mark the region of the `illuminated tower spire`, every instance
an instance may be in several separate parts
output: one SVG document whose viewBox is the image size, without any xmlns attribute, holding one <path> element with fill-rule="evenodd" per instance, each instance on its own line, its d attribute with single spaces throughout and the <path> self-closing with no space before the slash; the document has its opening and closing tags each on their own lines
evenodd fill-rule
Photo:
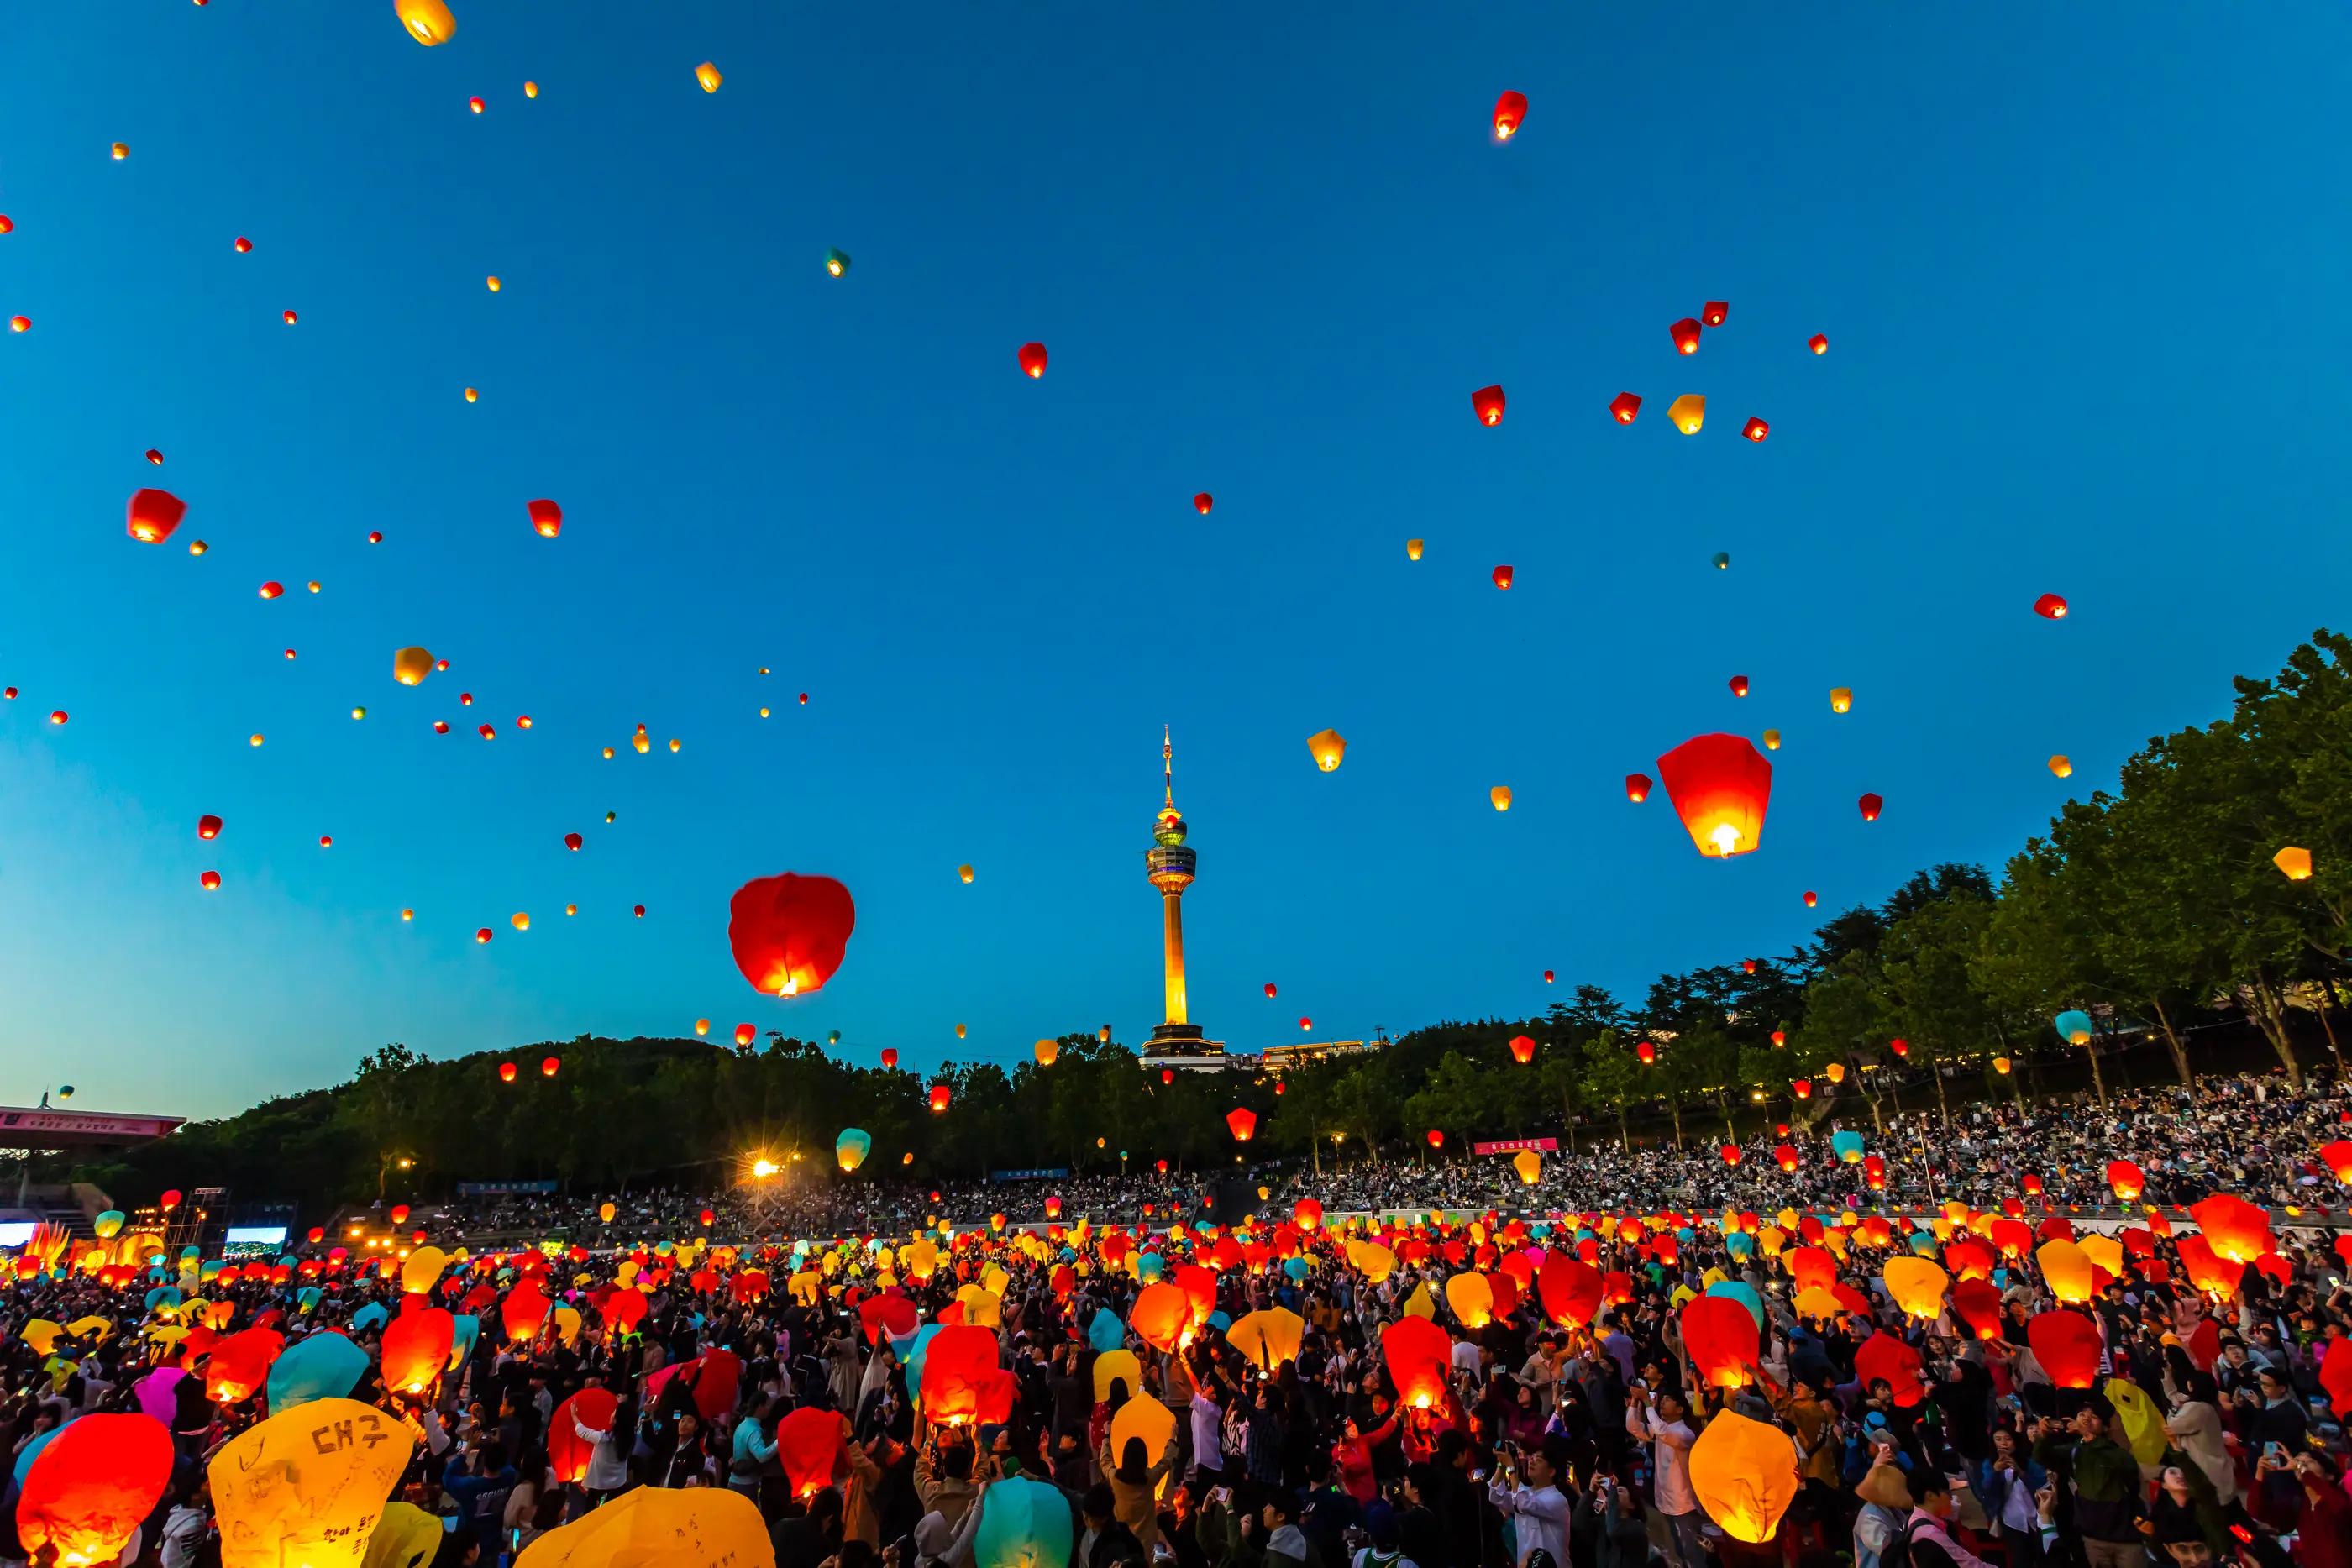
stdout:
<svg viewBox="0 0 2352 1568">
<path fill-rule="evenodd" d="M 1174 805 L 1172 794 L 1172 741 L 1163 727 L 1163 806 L 1156 815 L 1153 834 L 1156 847 L 1146 853 L 1149 882 L 1161 894 L 1163 908 L 1163 978 L 1166 1020 L 1153 1030 L 1154 1041 L 1200 1040 L 1203 1031 L 1188 1021 L 1181 897 L 1196 875 L 1197 853 L 1184 844 L 1188 827 Z"/>
</svg>

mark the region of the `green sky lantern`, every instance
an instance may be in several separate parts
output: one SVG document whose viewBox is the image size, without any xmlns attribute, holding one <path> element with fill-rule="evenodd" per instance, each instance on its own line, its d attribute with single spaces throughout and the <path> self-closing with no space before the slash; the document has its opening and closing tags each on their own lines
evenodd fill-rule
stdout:
<svg viewBox="0 0 2352 1568">
<path fill-rule="evenodd" d="M 847 253 L 838 248 L 828 248 L 824 262 L 825 267 L 831 277 L 841 277 L 850 269 L 851 259 Z"/>
</svg>

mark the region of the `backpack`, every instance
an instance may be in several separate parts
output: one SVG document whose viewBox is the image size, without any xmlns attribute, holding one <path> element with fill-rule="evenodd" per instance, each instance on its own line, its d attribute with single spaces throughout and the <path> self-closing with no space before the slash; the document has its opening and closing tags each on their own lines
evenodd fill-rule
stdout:
<svg viewBox="0 0 2352 1568">
<path fill-rule="evenodd" d="M 1892 1535 L 1881 1549 L 1878 1557 L 1878 1568 L 1911 1568 L 1912 1561 L 1910 1550 L 1912 1531 L 1912 1521 L 1906 1519 L 1900 1528 Z"/>
</svg>

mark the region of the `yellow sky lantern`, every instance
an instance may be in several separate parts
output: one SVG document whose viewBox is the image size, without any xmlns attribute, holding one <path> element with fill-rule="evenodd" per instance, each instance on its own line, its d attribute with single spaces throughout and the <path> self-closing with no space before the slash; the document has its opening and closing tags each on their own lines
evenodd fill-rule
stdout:
<svg viewBox="0 0 2352 1568">
<path fill-rule="evenodd" d="M 1512 792 L 1508 786 L 1497 785 L 1491 788 L 1489 793 L 1491 802 L 1495 810 L 1501 812 L 1507 811 L 1510 808 L 1512 800 Z"/>
<path fill-rule="evenodd" d="M 1766 750 L 1777 751 L 1781 746 L 1781 732 L 1776 728 L 1764 730 L 1762 737 Z"/>
<path fill-rule="evenodd" d="M 1320 770 L 1328 773 L 1338 769 L 1345 755 L 1347 741 L 1335 729 L 1328 728 L 1310 737 L 1307 742 L 1311 754 Z"/>
<path fill-rule="evenodd" d="M 1998 1056 L 1992 1059 L 1992 1065 L 1996 1073 L 2005 1077 L 2011 1073 L 2012 1065 L 2011 1059 L 2004 1056 Z"/>
<path fill-rule="evenodd" d="M 1523 1185 L 1532 1186 L 1538 1181 L 1540 1172 L 1540 1156 L 1531 1150 L 1521 1150 L 1514 1156 L 1513 1166 Z"/>
<path fill-rule="evenodd" d="M 1423 540 L 1420 538 L 1409 538 L 1406 542 L 1406 551 L 1409 560 L 1415 561 L 1422 559 L 1423 552 Z"/>
<path fill-rule="evenodd" d="M 2313 861 L 2311 853 L 2307 849 L 2292 845 L 2282 848 L 2273 858 L 2273 863 L 2291 881 L 2309 880 L 2313 873 Z"/>
<path fill-rule="evenodd" d="M 974 872 L 972 866 L 967 862 L 958 867 L 958 875 L 962 883 L 968 884 L 973 883 Z"/>
<path fill-rule="evenodd" d="M 1794 1448 L 1785 1431 L 1726 1409 L 1711 1418 L 1686 1455 L 1690 1487 L 1708 1516 L 1731 1538 L 1755 1545 L 1769 1542 L 1801 1487 Z"/>
<path fill-rule="evenodd" d="M 486 280 L 488 292 L 496 293 L 502 290 L 502 279 L 497 275 L 489 275 Z"/>
<path fill-rule="evenodd" d="M 717 93 L 724 78 L 712 62 L 706 61 L 697 67 L 695 71 L 696 78 L 706 93 Z"/>
<path fill-rule="evenodd" d="M 1833 713 L 1842 715 L 1850 712 L 1853 705 L 1853 693 L 1851 687 L 1832 687 L 1830 694 L 1830 703 Z"/>
<path fill-rule="evenodd" d="M 1706 408 L 1706 400 L 1703 394 L 1684 394 L 1675 399 L 1668 410 L 1668 419 L 1683 434 L 1689 435 L 1697 434 L 1703 426 Z"/>
<path fill-rule="evenodd" d="M 395 12 L 412 37 L 421 45 L 430 47 L 446 41 L 457 29 L 457 23 L 447 5 L 442 0 L 395 0 Z"/>
</svg>

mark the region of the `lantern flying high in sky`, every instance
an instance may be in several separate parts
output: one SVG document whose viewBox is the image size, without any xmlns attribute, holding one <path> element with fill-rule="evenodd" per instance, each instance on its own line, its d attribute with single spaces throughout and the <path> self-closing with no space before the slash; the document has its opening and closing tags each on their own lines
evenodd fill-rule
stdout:
<svg viewBox="0 0 2352 1568">
<path fill-rule="evenodd" d="M 1726 858 L 1757 849 L 1770 793 L 1771 766 L 1746 737 L 1713 733 L 1694 737 L 1658 758 L 1659 776 L 1701 855 Z"/>
</svg>

